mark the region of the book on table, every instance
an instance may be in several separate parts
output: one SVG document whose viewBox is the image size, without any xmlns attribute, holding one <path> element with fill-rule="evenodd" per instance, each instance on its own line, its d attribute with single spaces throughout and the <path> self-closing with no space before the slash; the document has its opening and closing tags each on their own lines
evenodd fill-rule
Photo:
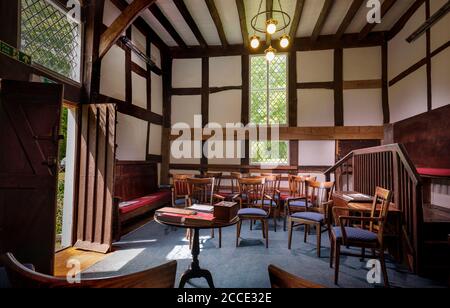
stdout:
<svg viewBox="0 0 450 308">
<path fill-rule="evenodd" d="M 196 204 L 186 209 L 190 210 L 201 213 L 206 213 L 210 214 L 214 212 L 214 207 L 212 206 L 206 205 L 202 205 Z"/>
</svg>

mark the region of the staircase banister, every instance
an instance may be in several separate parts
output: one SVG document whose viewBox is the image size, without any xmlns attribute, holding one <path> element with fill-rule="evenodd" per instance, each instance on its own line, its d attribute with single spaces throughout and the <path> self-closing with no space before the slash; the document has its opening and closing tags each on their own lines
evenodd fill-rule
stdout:
<svg viewBox="0 0 450 308">
<path fill-rule="evenodd" d="M 343 158 L 332 167 L 325 171 L 324 173 L 325 175 L 329 175 L 333 172 L 334 172 L 340 167 L 347 161 L 354 156 L 354 151 L 352 151 Z"/>
</svg>

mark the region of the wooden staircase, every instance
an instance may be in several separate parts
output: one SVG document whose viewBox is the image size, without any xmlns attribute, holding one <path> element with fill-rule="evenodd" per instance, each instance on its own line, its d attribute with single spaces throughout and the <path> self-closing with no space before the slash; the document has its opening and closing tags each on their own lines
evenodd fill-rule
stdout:
<svg viewBox="0 0 450 308">
<path fill-rule="evenodd" d="M 450 232 L 450 221 L 437 221 L 430 218 L 436 213 L 434 208 L 424 207 L 423 196 L 423 183 L 404 146 L 400 144 L 394 144 L 377 147 L 357 150 L 350 153 L 334 166 L 324 173 L 329 181 L 334 176 L 337 191 L 357 191 L 369 195 L 373 195 L 377 186 L 392 190 L 394 194 L 394 202 L 397 208 L 402 211 L 402 258 L 412 271 L 421 275 L 432 274 L 436 272 L 446 273 L 450 266 L 450 260 L 448 236 Z"/>
</svg>

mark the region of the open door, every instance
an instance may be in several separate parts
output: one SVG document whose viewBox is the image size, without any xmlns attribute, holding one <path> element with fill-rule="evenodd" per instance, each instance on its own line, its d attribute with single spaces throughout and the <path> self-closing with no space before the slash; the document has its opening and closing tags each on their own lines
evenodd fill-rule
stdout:
<svg viewBox="0 0 450 308">
<path fill-rule="evenodd" d="M 105 104 L 101 105 L 83 105 L 82 112 L 79 168 L 78 199 L 75 227 L 76 233 L 75 247 L 80 249 L 105 253 L 109 252 L 112 246 L 113 228 L 113 209 L 115 153 L 116 108 L 114 104 Z"/>
<path fill-rule="evenodd" d="M 20 262 L 33 264 L 40 273 L 53 274 L 55 242 L 56 190 L 57 184 L 60 114 L 62 105 L 63 89 L 62 85 L 24 82 L 1 80 L 0 111 L 0 253 L 11 252 Z"/>
</svg>

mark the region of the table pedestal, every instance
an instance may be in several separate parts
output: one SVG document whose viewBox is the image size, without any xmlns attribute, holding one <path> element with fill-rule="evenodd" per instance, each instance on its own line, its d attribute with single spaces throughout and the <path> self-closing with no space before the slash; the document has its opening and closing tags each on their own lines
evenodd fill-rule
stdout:
<svg viewBox="0 0 450 308">
<path fill-rule="evenodd" d="M 188 270 L 182 275 L 180 283 L 179 288 L 184 288 L 185 284 L 192 279 L 201 278 L 205 278 L 207 281 L 210 288 L 215 288 L 212 277 L 211 273 L 207 270 L 201 269 L 200 266 L 198 257 L 200 253 L 199 229 L 194 228 L 194 236 L 193 240 L 192 253 L 193 261 L 189 270 Z"/>
</svg>

